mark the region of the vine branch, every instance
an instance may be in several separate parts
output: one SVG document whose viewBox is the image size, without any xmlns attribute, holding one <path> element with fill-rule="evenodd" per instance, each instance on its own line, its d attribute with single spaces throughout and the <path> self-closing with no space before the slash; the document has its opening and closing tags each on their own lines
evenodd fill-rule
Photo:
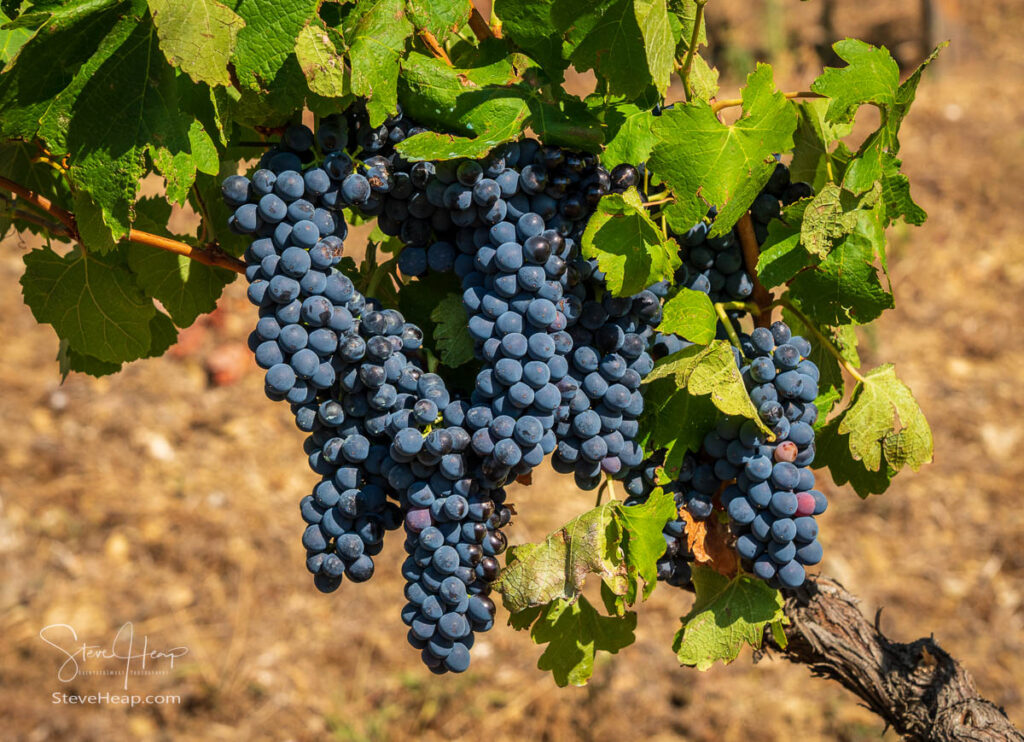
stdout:
<svg viewBox="0 0 1024 742">
<path fill-rule="evenodd" d="M 716 101 L 712 105 L 712 112 L 717 114 L 720 111 L 726 108 L 740 106 L 744 103 L 741 97 Z M 802 98 L 819 98 L 826 97 L 812 91 L 793 91 L 782 93 L 787 99 Z"/>
<path fill-rule="evenodd" d="M 698 42 L 701 27 L 703 23 L 704 7 L 709 0 L 695 0 L 696 7 L 694 20 L 694 24 L 686 54 L 683 63 L 680 75 L 683 83 L 685 99 L 689 102 L 692 98 L 692 87 L 690 81 L 690 76 L 693 60 Z"/>
<path fill-rule="evenodd" d="M 860 611 L 857 599 L 835 580 L 823 577 L 807 581 L 801 588 L 790 592 L 783 609 L 790 622 L 785 628 L 787 643 L 784 649 L 775 640 L 771 631 L 766 631 L 765 652 L 777 652 L 791 662 L 807 666 L 813 675 L 833 679 L 860 698 L 869 709 L 880 716 L 909 742 L 1024 742 L 1024 734 L 1015 728 L 1001 708 L 980 696 L 971 675 L 930 637 L 902 643 L 891 640 L 879 629 L 879 615 L 871 624 Z"/>
<path fill-rule="evenodd" d="M 766 289 L 757 276 L 756 267 L 760 251 L 749 212 L 744 214 L 737 224 L 737 229 L 740 239 L 744 263 L 753 284 L 753 291 L 751 299 L 761 309 L 754 317 L 755 327 L 767 327 L 770 323 L 771 308 L 773 301 L 772 294 Z"/>
<path fill-rule="evenodd" d="M 241 274 L 245 273 L 245 262 L 227 254 L 214 243 L 208 244 L 204 247 L 196 247 L 180 241 L 154 234 L 134 229 L 129 229 L 127 241 L 160 249 L 184 256 L 203 264 L 213 267 L 223 268 Z"/>
<path fill-rule="evenodd" d="M 196 247 L 180 241 L 130 228 L 126 240 L 185 256 L 206 265 L 227 269 L 243 275 L 246 268 L 244 262 L 227 254 L 213 242 L 203 247 Z M 41 218 L 27 219 L 47 228 L 52 234 L 81 242 L 74 214 L 55 204 L 47 198 L 7 178 L 0 177 L 0 187 L 12 193 L 30 205 L 55 218 L 60 224 L 60 229 L 50 229 L 56 225 Z"/>
<path fill-rule="evenodd" d="M 471 8 L 469 19 L 469 26 L 479 41 L 484 41 L 491 38 L 501 38 L 500 27 L 492 28 L 484 18 L 473 2 L 469 0 Z"/>
</svg>

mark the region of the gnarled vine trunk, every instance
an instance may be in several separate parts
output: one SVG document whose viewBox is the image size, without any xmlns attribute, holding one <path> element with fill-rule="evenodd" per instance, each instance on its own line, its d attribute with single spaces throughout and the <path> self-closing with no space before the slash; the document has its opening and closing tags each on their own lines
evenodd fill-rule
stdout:
<svg viewBox="0 0 1024 742">
<path fill-rule="evenodd" d="M 913 742 L 1006 742 L 1024 742 L 1024 734 L 1015 728 L 1002 709 L 979 695 L 972 676 L 931 638 L 920 638 L 908 643 L 893 642 L 863 616 L 857 605 L 859 601 L 835 580 L 823 577 L 807 583 L 788 597 L 784 610 L 791 623 L 786 628 L 787 646 L 782 648 L 767 634 L 766 647 L 785 656 L 790 661 L 809 666 L 813 674 L 835 680 L 851 691 L 898 732 Z"/>
</svg>

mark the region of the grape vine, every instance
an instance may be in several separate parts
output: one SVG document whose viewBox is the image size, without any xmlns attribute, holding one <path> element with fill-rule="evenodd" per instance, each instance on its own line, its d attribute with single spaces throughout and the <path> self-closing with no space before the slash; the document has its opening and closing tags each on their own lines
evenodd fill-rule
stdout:
<svg viewBox="0 0 1024 742">
<path fill-rule="evenodd" d="M 905 78 L 887 49 L 847 38 L 832 47 L 840 62 L 794 93 L 778 91 L 770 64 L 756 64 L 735 95 L 723 96 L 706 50 L 712 1 L 495 2 L 488 19 L 468 2 L 249 0 L 232 8 L 213 2 L 221 27 L 191 23 L 187 3 L 133 1 L 2 4 L 5 65 L 0 76 L 0 226 L 47 238 L 24 256 L 23 297 L 37 320 L 57 332 L 61 373 L 113 374 L 127 362 L 161 355 L 196 318 L 213 310 L 225 286 L 241 273 L 255 311 L 249 345 L 270 399 L 289 403 L 313 477 L 295 528 L 316 589 L 341 596 L 372 577 L 388 531 L 404 529 L 404 600 L 395 600 L 413 646 L 433 673 L 467 671 L 475 636 L 496 624 L 498 595 L 511 623 L 545 647 L 539 664 L 561 685 L 587 683 L 598 651 L 616 652 L 633 642 L 638 605 L 660 583 L 696 593 L 673 648 L 681 663 L 702 669 L 735 659 L 742 647 L 785 644 L 787 607 L 820 583 L 807 572 L 825 558 L 817 532 L 830 527 L 816 469 L 863 497 L 884 492 L 902 468 L 918 469 L 932 458 L 931 431 L 916 401 L 890 365 L 861 370 L 856 333 L 894 306 L 886 253 L 886 228 L 925 221 L 901 169 L 899 129 L 936 50 Z M 583 490 L 597 490 L 597 503 L 537 543 L 508 546 L 515 509 L 507 500 L 545 461 Z M 172 206 L 191 209 L 200 227 L 182 235 L 169 229 Z M 862 106 L 878 108 L 878 127 L 859 140 L 852 132 Z M 147 173 L 163 178 L 163 195 L 139 197 Z M 601 606 L 582 595 L 587 579 L 601 582 Z M 567 87 L 567 75 L 593 73 Z"/>
</svg>

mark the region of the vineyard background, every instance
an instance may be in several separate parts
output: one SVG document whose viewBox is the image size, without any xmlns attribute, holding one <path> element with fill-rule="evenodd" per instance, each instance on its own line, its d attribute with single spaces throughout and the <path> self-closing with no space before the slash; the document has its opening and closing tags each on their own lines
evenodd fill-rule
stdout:
<svg viewBox="0 0 1024 742">
<path fill-rule="evenodd" d="M 434 679 L 406 645 L 400 617 L 399 543 L 384 550 L 374 582 L 325 597 L 315 592 L 303 567 L 296 503 L 315 479 L 302 462 L 300 431 L 262 393 L 262 379 L 244 343 L 253 317 L 240 281 L 228 288 L 215 314 L 198 322 L 164 358 L 133 363 L 122 374 L 98 380 L 76 375 L 62 385 L 53 360 L 58 344 L 49 327 L 37 325 L 16 290 L 22 255 L 36 243 L 12 236 L 0 243 L 0 390 L 0 716 L 13 739 L 322 739 L 327 731 L 339 740 L 543 739 L 844 740 L 878 739 L 882 723 L 835 684 L 808 680 L 806 669 L 775 660 L 752 667 L 745 654 L 736 665 L 702 674 L 678 668 L 669 645 L 690 597 L 662 586 L 644 607 L 636 644 L 599 663 L 590 687 L 560 691 L 534 668 L 540 651 L 525 635 L 499 628 L 477 643 L 473 668 L 464 676 Z M 1016 33 L 1024 19 L 1020 0 L 999 0 L 979 9 L 943 2 L 938 34 L 954 39 L 904 125 L 902 158 L 930 222 L 894 237 L 891 264 L 898 301 L 863 347 L 866 365 L 891 359 L 917 395 L 935 433 L 935 464 L 897 479 L 888 493 L 861 504 L 851 490 L 826 486 L 832 506 L 823 521 L 824 570 L 863 598 L 866 614 L 885 606 L 880 622 L 890 636 L 907 639 L 930 632 L 975 675 L 980 690 L 1020 722 L 1024 712 L 1024 516 L 1017 484 L 1024 478 L 1022 299 L 1024 291 L 1024 219 L 1014 178 L 1024 170 L 1024 56 Z M 139 692 L 182 694 L 182 706 L 55 708 L 48 695 L 57 688 L 54 653 L 36 637 L 43 624 L 67 622 L 89 637 L 107 637 L 127 620 L 162 645 L 185 644 L 191 651 L 175 675 L 138 679 Z M 739 0 L 713 0 L 708 14 L 729 17 L 716 60 L 746 70 L 754 57 L 772 60 L 780 89 L 796 89 L 816 74 L 821 0 L 805 4 L 766 0 L 754 14 Z M 920 60 L 918 2 L 833 2 L 835 32 L 888 45 L 906 67 Z M 513 542 L 534 541 L 590 504 L 593 497 L 544 467 L 531 488 L 513 487 L 511 500 L 524 506 L 509 533 Z M 67 692 L 108 688 L 101 679 L 77 681 Z"/>
</svg>

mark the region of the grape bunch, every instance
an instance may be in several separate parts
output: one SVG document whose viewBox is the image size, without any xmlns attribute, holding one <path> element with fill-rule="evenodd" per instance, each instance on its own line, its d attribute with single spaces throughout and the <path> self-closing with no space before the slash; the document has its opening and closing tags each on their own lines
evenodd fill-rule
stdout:
<svg viewBox="0 0 1024 742">
<path fill-rule="evenodd" d="M 265 386 L 268 397 L 290 401 L 299 428 L 310 433 L 305 445 L 311 467 L 322 479 L 299 506 L 307 525 L 302 540 L 316 587 L 326 593 L 337 589 L 345 576 L 355 583 L 371 578 L 385 532 L 404 524 L 409 558 L 404 568 L 409 604 L 402 614 L 410 626 L 410 641 L 423 651 L 423 659 L 434 672 L 466 670 L 474 632 L 492 627 L 494 604 L 486 595 L 499 570 L 496 558 L 507 545 L 500 528 L 511 519 L 503 490 L 479 485 L 481 461 L 469 448 L 470 436 L 463 426 L 467 404 L 452 398 L 442 378 L 422 371 L 417 361 L 423 333 L 394 310 L 384 309 L 355 290 L 351 280 L 333 268 L 341 256 L 344 221 L 336 203 L 323 210 L 318 197 L 345 189 L 321 168 L 309 167 L 302 173 L 290 169 L 303 159 L 293 150 L 311 146 L 313 139 L 296 126 L 285 132 L 281 150 L 264 159 L 267 165 L 248 178 L 232 175 L 223 185 L 225 200 L 236 209 L 229 222 L 235 230 L 257 235 L 245 253 L 250 300 L 259 307 L 260 319 L 249 341 L 258 363 L 266 369 Z M 310 208 L 290 212 L 301 201 L 330 213 L 313 232 L 304 222 Z M 286 207 L 279 210 L 254 183 L 278 185 L 283 180 L 287 186 L 279 197 Z"/>
<path fill-rule="evenodd" d="M 750 335 L 741 335 L 742 352 L 750 363 L 737 362 L 749 394 L 762 422 L 772 430 L 771 440 L 751 419 L 725 417 L 705 436 L 700 452 L 685 455 L 676 478 L 662 487 L 674 494 L 677 507 L 684 508 L 695 521 L 705 520 L 714 513 L 716 497 L 729 516 L 736 549 L 744 568 L 776 587 L 797 588 L 805 579 L 805 567 L 820 563 L 822 553 L 815 516 L 825 513 L 828 499 L 816 489 L 811 465 L 815 454 L 813 425 L 817 419 L 818 369 L 810 359 L 811 345 L 805 338 L 794 336 L 786 324 L 778 321 L 769 328 L 756 328 Z M 684 585 L 689 579 L 684 539 L 685 527 L 679 518 L 665 526 L 666 553 L 659 562 L 659 578 Z M 658 451 L 626 479 L 625 485 L 631 504 L 645 501 L 657 482 L 658 467 L 663 463 Z"/>
<path fill-rule="evenodd" d="M 808 358 L 812 346 L 802 337 L 793 335 L 786 324 L 778 321 L 770 328 L 758 328 L 742 339 L 744 355 L 751 360 L 742 369 L 744 381 L 761 420 L 770 428 L 775 438 L 771 441 L 752 421 L 725 418 L 705 437 L 703 451 L 715 459 L 715 475 L 729 474 L 736 480 L 721 493 L 721 503 L 728 513 L 736 539 L 736 549 L 745 567 L 774 586 L 797 587 L 806 579 L 804 567 L 819 563 L 823 551 L 817 539 L 818 528 L 814 517 L 824 512 L 828 504 L 824 494 L 814 488 L 815 482 L 810 466 L 815 455 L 813 423 L 817 420 L 818 367 Z"/>
</svg>

